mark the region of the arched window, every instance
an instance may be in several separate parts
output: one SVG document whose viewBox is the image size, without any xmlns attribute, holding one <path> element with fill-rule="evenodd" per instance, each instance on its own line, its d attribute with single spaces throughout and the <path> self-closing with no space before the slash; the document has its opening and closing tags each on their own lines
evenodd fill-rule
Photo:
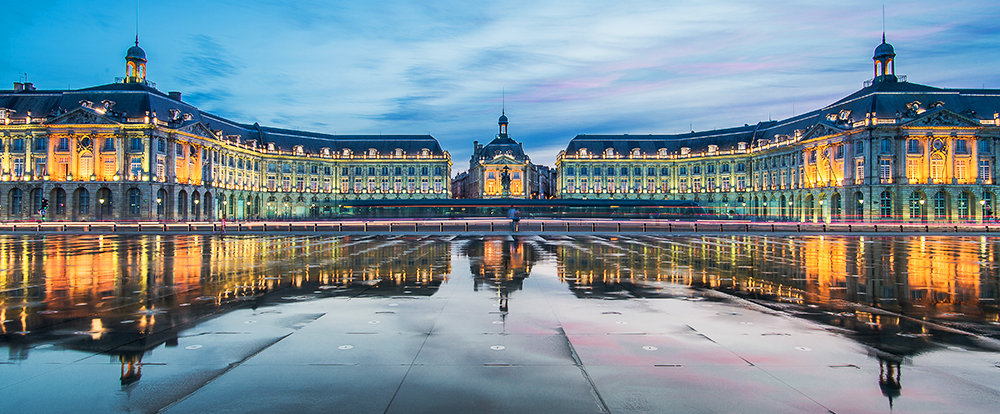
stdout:
<svg viewBox="0 0 1000 414">
<path fill-rule="evenodd" d="M 923 197 L 921 193 L 914 193 L 910 195 L 909 206 L 911 219 L 922 219 L 923 200 L 924 201 Z"/>
<path fill-rule="evenodd" d="M 86 188 L 81 188 L 77 190 L 77 210 L 78 214 L 85 215 L 89 214 L 89 209 L 90 199 L 89 192 Z"/>
<path fill-rule="evenodd" d="M 880 215 L 882 219 L 891 219 L 893 215 L 892 212 L 892 195 L 889 191 L 885 191 L 881 193 L 879 207 L 880 211 Z"/>
<path fill-rule="evenodd" d="M 22 206 L 22 199 L 23 195 L 22 190 L 17 188 L 13 188 L 10 192 L 10 199 L 9 214 L 14 215 L 21 214 Z"/>
<path fill-rule="evenodd" d="M 969 220 L 971 199 L 969 192 L 963 192 L 959 195 L 958 206 L 958 214 L 961 220 Z"/>
<path fill-rule="evenodd" d="M 934 215 L 936 220 L 943 220 L 947 219 L 947 196 L 944 191 L 940 191 L 934 195 Z"/>
<path fill-rule="evenodd" d="M 861 192 L 856 192 L 855 195 L 855 215 L 856 219 L 860 221 L 864 219 L 864 194 Z"/>
<path fill-rule="evenodd" d="M 127 191 L 127 197 L 129 205 L 129 215 L 139 215 L 141 212 L 141 194 L 140 189 L 132 188 Z"/>
</svg>

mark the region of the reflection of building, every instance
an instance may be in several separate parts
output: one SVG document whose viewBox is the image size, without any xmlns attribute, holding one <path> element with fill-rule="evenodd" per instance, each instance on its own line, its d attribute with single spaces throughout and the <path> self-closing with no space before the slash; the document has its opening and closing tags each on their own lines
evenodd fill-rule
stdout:
<svg viewBox="0 0 1000 414">
<path fill-rule="evenodd" d="M 450 272 L 450 241 L 435 238 L 399 239 L 320 237 L 219 238 L 199 236 L 55 236 L 33 239 L 0 237 L 0 345 L 9 346 L 11 359 L 28 359 L 30 350 L 40 342 L 55 342 L 62 348 L 115 355 L 122 365 L 120 379 L 123 386 L 140 380 L 142 358 L 162 345 L 177 346 L 179 330 L 205 316 L 249 303 L 254 308 L 274 302 L 334 296 L 432 296 Z M 281 295 L 267 295 L 280 289 Z"/>
<path fill-rule="evenodd" d="M 551 186 L 554 171 L 548 167 L 533 164 L 523 150 L 522 144 L 515 141 L 507 134 L 508 119 L 505 114 L 498 119 L 499 133 L 490 143 L 484 146 L 475 141 L 473 154 L 471 158 L 469 171 L 455 177 L 453 194 L 457 198 L 545 198 L 552 195 Z"/>
<path fill-rule="evenodd" d="M 46 198 L 50 203 L 46 216 L 58 219 L 196 219 L 325 216 L 336 214 L 340 200 L 449 198 L 450 156 L 431 135 L 331 135 L 242 124 L 204 112 L 182 100 L 180 92 L 161 93 L 146 77 L 146 54 L 137 44 L 127 51 L 126 76 L 118 83 L 77 90 L 36 90 L 31 83 L 14 83 L 14 90 L 0 91 L 0 130 L 3 146 L 0 156 L 0 187 L 4 219 L 36 218 Z"/>
<path fill-rule="evenodd" d="M 980 221 L 993 210 L 996 193 L 996 148 L 1000 134 L 1000 90 L 936 88 L 907 82 L 894 73 L 895 50 L 883 40 L 873 55 L 875 77 L 860 90 L 824 108 L 786 119 L 727 129 L 671 135 L 578 135 L 557 158 L 559 197 L 567 198 L 695 200 L 726 214 L 743 214 L 800 221 L 863 220 L 867 221 L 952 222 Z"/>
<path fill-rule="evenodd" d="M 520 239 L 490 238 L 472 240 L 464 246 L 463 253 L 470 259 L 470 270 L 475 280 L 475 288 L 477 289 L 484 284 L 493 285 L 504 291 L 513 291 L 520 290 L 524 279 L 528 277 L 534 264 L 538 259 L 538 254 L 532 244 L 526 243 Z"/>
</svg>

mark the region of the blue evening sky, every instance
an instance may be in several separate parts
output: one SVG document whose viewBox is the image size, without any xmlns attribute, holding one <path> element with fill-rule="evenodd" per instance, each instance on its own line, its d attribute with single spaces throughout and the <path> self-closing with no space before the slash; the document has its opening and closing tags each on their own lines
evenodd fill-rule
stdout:
<svg viewBox="0 0 1000 414">
<path fill-rule="evenodd" d="M 455 172 L 467 169 L 474 139 L 486 143 L 495 136 L 504 92 L 510 132 L 537 164 L 554 165 L 556 155 L 576 134 L 673 133 L 731 127 L 785 117 L 822 107 L 859 89 L 872 75 L 872 53 L 882 37 L 882 3 L 866 1 L 592 1 L 588 0 L 432 1 L 298 1 L 274 0 L 204 1 L 139 2 L 139 40 L 149 59 L 147 76 L 162 91 L 182 91 L 186 102 L 239 122 L 336 134 L 432 134 L 452 155 Z M 48 1 L 8 2 L 0 16 L 0 78 L 8 87 L 25 76 L 40 89 L 80 88 L 109 83 L 124 73 L 124 55 L 135 35 L 136 1 Z M 994 1 L 885 1 L 887 39 L 897 50 L 896 74 L 906 74 L 911 82 L 943 87 L 1000 88 L 1000 9 Z"/>
</svg>

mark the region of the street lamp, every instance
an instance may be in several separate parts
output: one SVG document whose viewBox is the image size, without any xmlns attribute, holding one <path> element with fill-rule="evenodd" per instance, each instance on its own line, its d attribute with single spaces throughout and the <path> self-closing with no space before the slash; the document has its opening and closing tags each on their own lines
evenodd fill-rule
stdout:
<svg viewBox="0 0 1000 414">
<path fill-rule="evenodd" d="M 98 219 L 99 221 L 103 220 L 103 207 L 105 200 L 106 199 L 100 198 L 99 200 L 100 206 L 99 211 L 99 215 Z"/>
<path fill-rule="evenodd" d="M 159 196 L 157 199 L 156 197 L 157 207 L 157 220 L 160 221 L 160 218 L 162 210 L 162 206 L 161 204 L 162 200 Z"/>
</svg>

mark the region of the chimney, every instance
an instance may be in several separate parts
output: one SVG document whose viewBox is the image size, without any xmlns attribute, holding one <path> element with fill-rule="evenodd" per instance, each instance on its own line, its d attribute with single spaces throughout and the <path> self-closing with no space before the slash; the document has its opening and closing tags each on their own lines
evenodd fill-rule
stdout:
<svg viewBox="0 0 1000 414">
<path fill-rule="evenodd" d="M 33 83 L 25 82 L 24 83 L 24 90 L 27 91 L 32 91 L 36 89 L 33 85 Z"/>
<path fill-rule="evenodd" d="M 20 82 L 15 82 L 13 83 L 14 87 L 14 92 L 20 92 L 24 90 L 24 84 Z"/>
<path fill-rule="evenodd" d="M 168 92 L 168 96 L 172 99 L 180 102 L 182 100 L 181 97 L 181 92 L 178 92 L 174 91 L 176 92 Z"/>
</svg>

